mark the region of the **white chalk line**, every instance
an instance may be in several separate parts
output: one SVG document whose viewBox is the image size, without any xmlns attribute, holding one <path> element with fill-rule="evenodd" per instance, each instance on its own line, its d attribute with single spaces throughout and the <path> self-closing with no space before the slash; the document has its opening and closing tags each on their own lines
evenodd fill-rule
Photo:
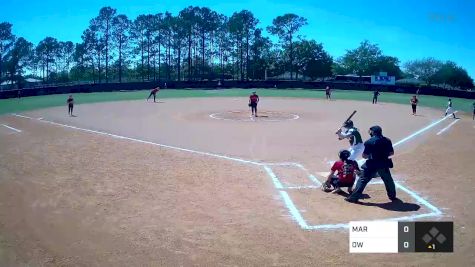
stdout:
<svg viewBox="0 0 475 267">
<path fill-rule="evenodd" d="M 309 230 L 309 227 L 306 221 L 298 210 L 286 191 L 280 190 L 279 191 L 279 192 L 289 212 L 294 220 L 298 223 L 301 228 L 305 230 Z"/>
<path fill-rule="evenodd" d="M 265 117 L 257 117 L 260 119 L 256 120 L 251 114 L 249 117 L 249 119 L 232 119 L 217 117 L 218 114 L 222 114 L 222 112 L 219 113 L 215 113 L 209 114 L 209 117 L 213 119 L 219 120 L 230 121 L 241 121 L 248 122 L 252 121 L 253 122 L 257 121 L 272 122 L 278 122 L 285 121 L 296 120 L 300 118 L 300 116 L 296 114 L 289 114 L 293 116 L 293 118 L 281 119 L 262 119 Z M 231 111 L 227 113 L 238 113 L 235 111 Z"/>
<path fill-rule="evenodd" d="M 424 132 L 430 129 L 436 125 L 447 119 L 449 117 L 453 115 L 448 115 L 443 118 L 439 120 L 434 122 L 423 128 L 410 135 L 407 137 L 400 140 L 393 145 L 394 147 L 398 146 L 403 143 Z M 459 111 L 455 111 L 454 114 L 458 112 Z"/>
<path fill-rule="evenodd" d="M 453 115 L 448 115 L 434 122 L 419 130 L 400 140 L 393 144 L 393 147 L 396 147 L 404 143 L 421 134 L 429 130 L 438 124 L 442 122 L 448 118 L 452 116 Z M 365 161 L 365 159 L 361 159 L 357 161 L 359 165 L 363 164 Z M 459 111 L 456 111 L 453 113 L 457 113 Z"/>
<path fill-rule="evenodd" d="M 457 119 L 455 120 L 446 127 L 440 130 L 436 135 L 439 135 L 443 133 L 453 126 L 453 125 L 459 121 L 461 120 L 459 119 Z"/>
<path fill-rule="evenodd" d="M 229 160 L 252 165 L 263 166 L 268 175 L 272 180 L 276 189 L 278 189 L 290 214 L 298 223 L 302 229 L 307 230 L 334 229 L 346 228 L 348 224 L 330 224 L 309 226 L 304 219 L 287 193 L 280 189 L 284 189 L 281 183 L 269 165 L 284 166 L 288 166 L 293 165 L 309 173 L 307 169 L 300 164 L 295 162 L 273 163 L 261 163 L 212 153 L 204 152 L 188 149 L 146 141 L 134 138 L 127 137 L 109 133 L 93 130 L 78 127 L 54 122 L 43 119 L 39 121 L 54 125 L 67 128 L 108 136 L 115 138 L 128 140 L 157 146 L 172 149 Z M 411 196 L 424 205 L 429 204 L 429 208 L 435 208 L 435 211 L 429 214 L 423 214 L 407 216 L 405 218 L 414 220 L 416 218 L 434 216 L 442 214 L 439 209 L 432 205 L 414 192 L 406 188 L 401 185 L 397 184 L 398 188 L 399 188 L 406 192 L 411 192 Z M 405 138 L 394 145 L 395 146 L 400 144 L 424 132 L 447 118 L 446 117 L 424 128 L 409 136 L 411 138 Z M 309 179 L 316 183 L 321 185 L 321 183 L 314 175 L 309 175 Z M 11 114 L 15 116 L 33 120 L 35 118 L 17 114 Z M 388 218 L 384 220 L 398 219 L 403 217 L 398 217 L 396 218 Z"/>
<path fill-rule="evenodd" d="M 103 135 L 119 139 L 123 139 L 156 146 L 177 150 L 182 151 L 219 158 L 228 160 L 235 161 L 242 163 L 262 166 L 262 164 L 257 162 L 242 159 L 233 157 L 228 157 L 228 156 L 211 153 L 182 148 L 174 146 L 166 145 L 134 138 L 113 134 L 105 132 L 88 129 L 74 126 L 55 122 L 43 119 L 38 121 L 62 127 L 67 128 L 73 129 L 96 134 Z M 28 119 L 35 120 L 35 118 L 25 116 L 16 114 L 11 114 L 14 116 L 20 117 Z"/>
<path fill-rule="evenodd" d="M 436 217 L 442 215 L 442 212 L 436 207 L 420 196 L 415 192 L 403 186 L 397 182 L 395 182 L 395 186 L 408 194 L 417 201 L 422 204 L 429 208 L 432 212 L 428 213 L 406 216 L 402 217 L 388 218 L 383 220 L 414 220 L 419 218 L 432 217 Z M 441 119 L 434 122 L 423 128 L 400 140 L 392 145 L 395 147 L 400 145 L 406 142 L 430 129 L 440 123 L 452 115 L 448 115 Z M 315 225 L 310 225 L 306 224 L 306 230 L 330 229 L 347 228 L 347 224 L 337 224 Z M 293 165 L 306 169 L 298 163 L 293 164 Z M 378 181 L 371 184 L 383 184 L 383 181 Z M 294 212 L 299 213 L 300 218 L 304 219 L 296 208 Z M 364 159 L 358 161 L 359 164 L 363 163 Z M 291 201 L 290 197 L 288 201 Z M 457 111 L 453 112 L 456 113 Z"/>
<path fill-rule="evenodd" d="M 0 124 L 3 126 L 18 133 L 21 133 L 22 131 L 13 127 L 9 126 L 5 124 Z"/>
</svg>

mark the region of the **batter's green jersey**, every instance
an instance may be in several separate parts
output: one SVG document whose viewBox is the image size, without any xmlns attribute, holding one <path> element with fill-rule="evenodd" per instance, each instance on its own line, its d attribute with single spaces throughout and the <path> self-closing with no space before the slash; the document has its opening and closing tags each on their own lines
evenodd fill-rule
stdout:
<svg viewBox="0 0 475 267">
<path fill-rule="evenodd" d="M 358 129 L 353 127 L 353 128 L 348 129 L 346 133 L 349 134 L 351 134 L 352 138 L 350 140 L 352 141 L 351 145 L 355 145 L 361 143 L 363 143 L 361 135 L 358 130 Z"/>
</svg>

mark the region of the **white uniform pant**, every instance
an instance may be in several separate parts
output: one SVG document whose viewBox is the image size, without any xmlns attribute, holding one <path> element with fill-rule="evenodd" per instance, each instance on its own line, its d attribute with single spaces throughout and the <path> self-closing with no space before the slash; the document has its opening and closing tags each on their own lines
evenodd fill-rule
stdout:
<svg viewBox="0 0 475 267">
<path fill-rule="evenodd" d="M 365 148 L 363 143 L 359 143 L 359 144 L 354 145 L 349 148 L 350 154 L 349 160 L 357 160 L 357 158 L 361 156 Z"/>
</svg>

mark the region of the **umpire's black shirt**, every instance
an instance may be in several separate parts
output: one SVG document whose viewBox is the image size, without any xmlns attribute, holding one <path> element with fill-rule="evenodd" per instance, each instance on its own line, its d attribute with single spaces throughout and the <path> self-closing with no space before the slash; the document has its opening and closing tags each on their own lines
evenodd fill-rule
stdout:
<svg viewBox="0 0 475 267">
<path fill-rule="evenodd" d="M 376 169 L 387 168 L 392 167 L 388 158 L 391 152 L 394 152 L 391 140 L 383 136 L 374 136 L 367 140 L 364 144 L 365 148 L 363 153 L 369 156 L 363 168 L 372 169 Z"/>
</svg>

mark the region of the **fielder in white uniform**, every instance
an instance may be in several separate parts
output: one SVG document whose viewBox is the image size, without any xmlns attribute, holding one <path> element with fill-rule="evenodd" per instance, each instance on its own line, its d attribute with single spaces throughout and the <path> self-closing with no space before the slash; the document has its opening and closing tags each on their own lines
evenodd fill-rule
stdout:
<svg viewBox="0 0 475 267">
<path fill-rule="evenodd" d="M 453 118 L 456 119 L 455 113 L 453 108 L 452 105 L 452 101 L 449 97 L 447 107 L 445 114 L 446 117 L 448 114 L 452 114 Z"/>
<path fill-rule="evenodd" d="M 337 133 L 339 140 L 348 139 L 349 139 L 350 144 L 350 148 L 348 150 L 350 151 L 350 155 L 349 159 L 351 160 L 355 160 L 362 155 L 363 152 L 365 147 L 364 146 L 361 136 L 361 135 L 356 127 L 355 129 L 353 122 L 349 119 L 342 127 L 346 129 L 345 130 L 344 132 L 341 128 Z"/>
</svg>

